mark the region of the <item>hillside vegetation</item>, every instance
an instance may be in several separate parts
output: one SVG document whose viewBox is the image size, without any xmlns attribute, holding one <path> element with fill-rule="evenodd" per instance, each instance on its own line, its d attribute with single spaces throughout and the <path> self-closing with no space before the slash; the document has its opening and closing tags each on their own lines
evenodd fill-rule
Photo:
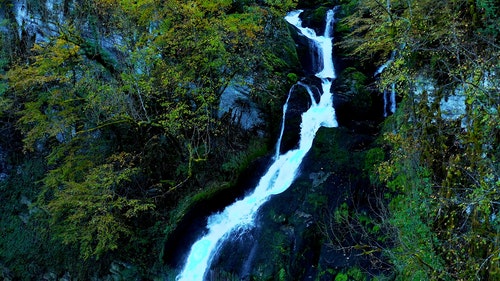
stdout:
<svg viewBox="0 0 500 281">
<path fill-rule="evenodd" d="M 2 1 L 1 68 L 0 98 L 2 135 L 1 147 L 6 151 L 6 179 L 0 183 L 1 219 L 0 260 L 7 276 L 31 280 L 48 271 L 61 276 L 66 272 L 82 279 L 108 274 L 111 264 L 120 269 L 121 261 L 135 265 L 137 274 L 152 275 L 162 267 L 164 239 L 190 205 L 232 187 L 239 173 L 255 158 L 267 152 L 266 133 L 274 128 L 241 129 L 237 118 L 229 113 L 219 117 L 220 96 L 236 76 L 250 82 L 250 98 L 265 115 L 263 119 L 272 120 L 272 113 L 278 110 L 290 85 L 287 75 L 296 68 L 295 51 L 282 16 L 295 5 L 290 1 L 168 1 L 146 0 L 28 1 L 21 6 L 15 1 Z M 41 36 L 37 30 L 50 30 Z M 21 21 L 22 13 L 29 15 Z"/>
<path fill-rule="evenodd" d="M 449 1 L 344 1 L 345 17 L 339 27 L 345 34 L 345 40 L 339 43 L 341 48 L 362 61 L 353 63 L 362 70 L 374 61 L 381 65 L 395 52 L 394 59 L 381 75 L 378 86 L 381 91 L 394 84 L 400 102 L 396 113 L 385 121 L 381 142 L 389 156 L 376 167 L 378 177 L 372 177 L 374 184 L 386 186 L 387 192 L 382 200 L 388 203 L 378 217 L 379 226 L 385 229 L 391 240 L 384 252 L 395 271 L 387 275 L 400 280 L 497 280 L 500 276 L 500 168 L 499 163 L 500 111 L 500 4 L 496 1 L 481 0 Z"/>
<path fill-rule="evenodd" d="M 376 132 L 376 146 L 353 157 L 345 151 L 334 151 L 329 138 L 322 132 L 324 146 L 315 149 L 330 167 L 339 156 L 351 166 L 362 167 L 371 189 L 376 190 L 369 215 L 345 203 L 334 211 L 315 232 L 314 240 L 336 244 L 339 236 L 364 236 L 352 248 L 383 263 L 379 270 L 355 267 L 336 271 L 326 267 L 316 280 L 357 280 L 500 280 L 500 2 L 492 0 L 355 0 L 323 1 L 270 0 L 144 0 L 22 1 L 0 0 L 0 209 L 0 272 L 4 280 L 152 280 L 174 279 L 176 271 L 164 262 L 169 259 L 165 243 L 191 209 L 235 189 L 239 175 L 256 159 L 269 153 L 274 143 L 288 89 L 302 73 L 290 32 L 282 17 L 296 7 L 310 8 L 308 23 L 319 22 L 327 8 L 339 5 L 334 54 L 347 70 L 338 76 L 338 95 L 358 104 L 351 106 L 362 111 L 376 94 L 395 87 L 398 102 L 396 112 L 384 120 Z M 266 124 L 243 130 L 237 115 L 219 113 L 220 96 L 236 81 L 244 81 L 250 103 L 259 110 Z M 284 265 L 275 276 L 255 277 L 251 280 L 284 280 L 287 273 Z M 312 193 L 307 195 L 320 206 L 326 197 Z M 394 54 L 379 78 L 373 75 Z M 346 232 L 333 238 L 330 229 L 338 229 Z M 272 246 L 285 256 L 286 247 Z M 20 22 L 20 10 L 28 16 Z M 228 273 L 224 280 L 237 279 Z"/>
</svg>

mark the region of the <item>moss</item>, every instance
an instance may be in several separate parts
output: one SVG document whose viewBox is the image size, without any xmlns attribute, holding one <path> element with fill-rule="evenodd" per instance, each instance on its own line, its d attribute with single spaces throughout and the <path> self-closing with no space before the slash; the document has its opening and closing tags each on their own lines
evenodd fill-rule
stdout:
<svg viewBox="0 0 500 281">
<path fill-rule="evenodd" d="M 297 82 L 299 79 L 298 75 L 294 73 L 289 73 L 287 76 L 288 80 L 292 83 L 297 83 Z"/>
<path fill-rule="evenodd" d="M 344 34 L 348 34 L 351 30 L 351 29 L 348 24 L 345 23 L 341 21 L 335 24 L 335 32 L 337 33 Z"/>
<path fill-rule="evenodd" d="M 354 95 L 358 94 L 362 94 L 366 92 L 367 92 L 366 86 L 367 80 L 367 76 L 354 67 L 349 67 L 342 71 L 341 76 L 344 80 L 348 88 L 348 94 Z"/>
<path fill-rule="evenodd" d="M 314 10 L 312 14 L 311 19 L 314 23 L 320 23 L 320 24 L 324 22 L 326 17 L 326 14 L 328 10 L 328 8 L 323 6 Z"/>
<path fill-rule="evenodd" d="M 349 102 L 353 108 L 354 112 L 366 112 L 372 109 L 372 96 L 368 84 L 372 82 L 365 74 L 354 67 L 348 67 L 342 71 L 339 77 L 340 84 L 338 86 L 337 91 L 347 96 L 350 100 Z"/>
<path fill-rule="evenodd" d="M 306 198 L 307 203 L 310 204 L 315 212 L 322 209 L 326 207 L 328 202 L 328 197 L 324 195 L 314 192 L 310 192 L 312 193 L 307 193 Z"/>
<path fill-rule="evenodd" d="M 247 169 L 251 162 L 260 157 L 264 156 L 269 150 L 265 142 L 260 139 L 257 139 L 250 142 L 248 146 L 247 150 L 239 152 L 232 156 L 228 158 L 228 160 L 224 163 L 223 163 L 221 167 L 224 172 L 228 172 L 235 175 L 240 174 Z"/>
</svg>

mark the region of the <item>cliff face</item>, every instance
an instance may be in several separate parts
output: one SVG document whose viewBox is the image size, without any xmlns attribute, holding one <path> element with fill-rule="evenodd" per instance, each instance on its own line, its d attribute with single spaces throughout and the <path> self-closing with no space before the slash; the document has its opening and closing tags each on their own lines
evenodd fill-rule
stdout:
<svg viewBox="0 0 500 281">
<path fill-rule="evenodd" d="M 30 40 L 28 42 L 38 43 L 47 41 L 51 37 L 58 35 L 58 25 L 63 24 L 65 20 L 70 12 L 69 7 L 71 1 L 54 1 L 50 0 L 37 2 L 26 0 L 14 0 L 11 5 L 8 14 L 14 17 L 15 21 L 15 29 L 17 37 L 22 41 L 25 40 Z"/>
</svg>

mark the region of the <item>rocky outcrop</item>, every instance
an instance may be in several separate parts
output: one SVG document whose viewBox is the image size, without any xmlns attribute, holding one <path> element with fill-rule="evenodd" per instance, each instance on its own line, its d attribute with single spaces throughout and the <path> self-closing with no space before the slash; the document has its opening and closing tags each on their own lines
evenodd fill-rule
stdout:
<svg viewBox="0 0 500 281">
<path fill-rule="evenodd" d="M 308 81 L 305 85 L 300 82 L 292 87 L 289 93 L 286 106 L 286 110 L 284 113 L 285 119 L 282 139 L 280 145 L 280 153 L 282 154 L 289 150 L 298 148 L 300 136 L 302 114 L 310 108 L 313 99 L 318 103 L 320 96 L 319 85 L 310 87 L 307 84 L 313 84 L 312 81 Z M 308 93 L 308 88 L 312 92 Z"/>
<path fill-rule="evenodd" d="M 117 48 L 122 42 L 122 34 L 116 30 L 111 31 L 102 26 L 96 26 L 91 22 L 93 17 L 77 17 L 74 15 L 85 11 L 79 11 L 79 5 L 77 1 L 71 0 L 44 0 L 40 1 L 18 0 L 12 0 L 10 5 L 0 7 L 0 21 L 4 21 L 13 23 L 8 27 L 1 25 L 5 34 L 11 42 L 18 42 L 17 48 L 20 48 L 20 52 L 25 55 L 30 53 L 31 48 L 36 44 L 43 44 L 57 37 L 64 37 L 64 39 L 77 45 L 81 48 L 82 53 L 89 59 L 97 62 L 101 64 L 113 74 L 117 75 L 121 66 L 118 63 L 120 57 L 125 55 Z M 67 25 L 71 23 L 72 28 Z"/>
<path fill-rule="evenodd" d="M 262 113 L 254 102 L 250 99 L 251 87 L 253 83 L 253 78 L 248 78 L 236 77 L 231 81 L 221 94 L 219 106 L 219 117 L 222 118 L 227 115 L 231 119 L 231 123 L 235 124 L 246 130 L 256 129 L 263 125 L 264 121 L 261 117 Z"/>
</svg>

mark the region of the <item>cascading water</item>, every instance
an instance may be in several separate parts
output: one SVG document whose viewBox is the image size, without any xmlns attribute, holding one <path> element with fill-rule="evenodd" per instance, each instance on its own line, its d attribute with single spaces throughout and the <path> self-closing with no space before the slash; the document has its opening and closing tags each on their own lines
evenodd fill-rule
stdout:
<svg viewBox="0 0 500 281">
<path fill-rule="evenodd" d="M 396 107 L 396 100 L 395 83 L 392 83 L 390 89 L 386 88 L 385 90 L 384 88 L 383 96 L 384 108 L 383 116 L 386 117 L 389 115 L 389 111 L 391 114 L 395 113 Z"/>
<path fill-rule="evenodd" d="M 391 86 L 390 103 L 390 111 L 392 114 L 395 113 L 396 109 L 396 98 L 395 83 L 392 83 Z"/>
<path fill-rule="evenodd" d="M 276 159 L 279 157 L 281 149 L 281 142 L 284 132 L 286 116 L 286 114 L 288 107 L 288 103 L 291 95 L 296 85 L 293 85 L 290 89 L 288 94 L 287 99 L 283 107 L 283 112 L 281 128 L 280 133 L 276 146 L 276 154 L 274 159 Z"/>
<path fill-rule="evenodd" d="M 227 239 L 231 233 L 240 232 L 253 227 L 255 217 L 259 208 L 273 195 L 281 193 L 291 185 L 305 156 L 312 146 L 316 132 L 321 127 L 334 127 L 338 126 L 333 105 L 331 90 L 332 80 L 336 77 L 332 57 L 332 26 L 334 18 L 334 10 L 328 11 L 324 36 L 318 36 L 313 29 L 303 27 L 299 17 L 302 9 L 288 14 L 285 18 L 288 22 L 298 28 L 301 36 L 306 36 L 309 40 L 322 54 L 322 62 L 321 70 L 315 75 L 322 80 L 322 94 L 318 104 L 314 98 L 308 85 L 300 83 L 298 85 L 305 87 L 311 96 L 311 107 L 302 114 L 302 118 L 299 147 L 280 155 L 279 150 L 282 134 L 278 138 L 277 153 L 272 164 L 259 182 L 253 193 L 227 207 L 220 213 L 214 214 L 208 218 L 207 233 L 193 244 L 191 248 L 182 272 L 177 277 L 177 281 L 192 281 L 203 280 L 212 259 L 217 253 L 225 239 Z M 285 116 L 288 100 L 284 107 Z"/>
<path fill-rule="evenodd" d="M 396 107 L 396 100 L 395 83 L 392 83 L 391 86 L 390 91 L 389 89 L 385 89 L 383 93 L 384 109 L 383 117 L 387 117 L 389 112 L 392 114 L 395 113 Z M 374 74 L 374 76 L 377 76 L 381 74 L 394 60 L 394 58 L 396 53 L 397 52 L 393 51 L 388 61 L 386 61 L 383 65 L 378 68 Z"/>
</svg>

